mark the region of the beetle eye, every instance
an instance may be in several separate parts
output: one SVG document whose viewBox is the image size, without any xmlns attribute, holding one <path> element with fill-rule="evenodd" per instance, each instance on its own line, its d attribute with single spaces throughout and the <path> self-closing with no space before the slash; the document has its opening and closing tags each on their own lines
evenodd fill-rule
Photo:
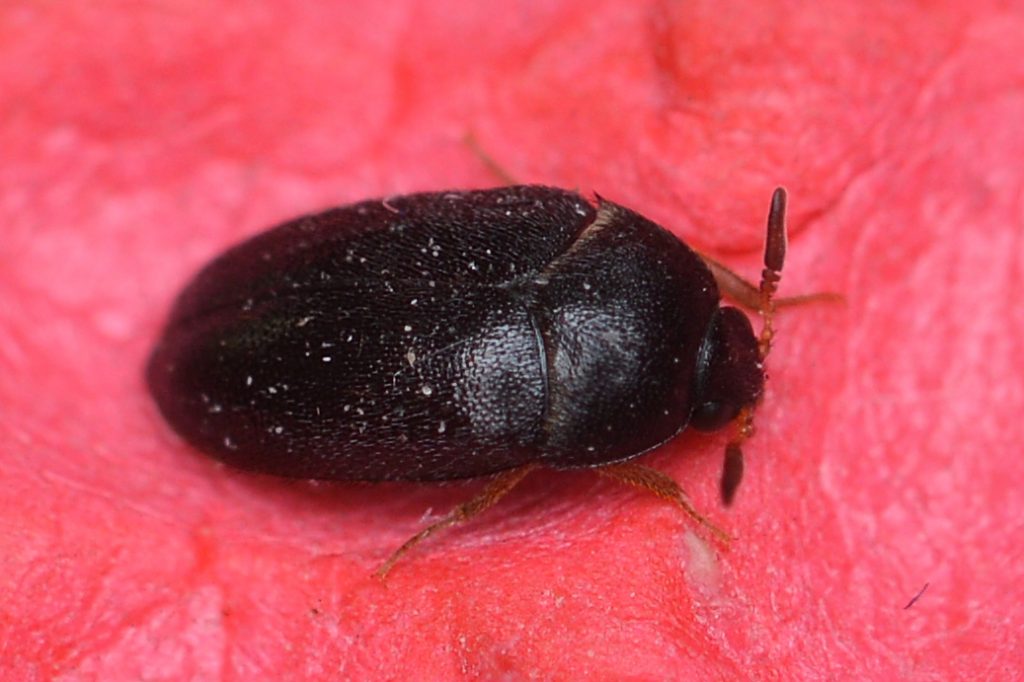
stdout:
<svg viewBox="0 0 1024 682">
<path fill-rule="evenodd" d="M 694 411 L 691 417 L 691 423 L 697 430 L 710 431 L 719 429 L 735 418 L 739 411 L 737 406 L 715 401 L 709 401 L 701 404 Z"/>
</svg>

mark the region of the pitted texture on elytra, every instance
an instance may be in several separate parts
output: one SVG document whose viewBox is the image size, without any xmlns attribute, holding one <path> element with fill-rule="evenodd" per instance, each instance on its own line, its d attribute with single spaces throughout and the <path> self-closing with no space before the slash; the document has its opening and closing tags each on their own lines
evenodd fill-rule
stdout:
<svg viewBox="0 0 1024 682">
<path fill-rule="evenodd" d="M 486 191 L 429 193 L 357 204 L 294 220 L 235 247 L 207 266 L 180 296 L 147 372 L 152 392 L 171 424 L 195 446 L 237 466 L 287 476 L 356 480 L 472 478 L 537 460 L 560 466 L 591 465 L 628 458 L 667 440 L 688 423 L 698 351 L 719 299 L 714 280 L 696 255 L 669 233 L 633 212 L 605 201 L 596 209 L 575 193 L 545 187 L 512 187 Z"/>
</svg>

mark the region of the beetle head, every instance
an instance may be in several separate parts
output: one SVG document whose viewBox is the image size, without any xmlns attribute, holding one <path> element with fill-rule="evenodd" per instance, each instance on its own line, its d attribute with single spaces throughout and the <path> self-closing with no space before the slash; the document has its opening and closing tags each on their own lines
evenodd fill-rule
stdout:
<svg viewBox="0 0 1024 682">
<path fill-rule="evenodd" d="M 721 428 L 736 418 L 742 409 L 753 406 L 761 395 L 764 384 L 764 376 L 757 338 L 747 317 L 735 307 L 718 308 L 712 318 L 698 357 L 695 391 L 690 425 L 701 431 L 713 431 Z"/>
</svg>

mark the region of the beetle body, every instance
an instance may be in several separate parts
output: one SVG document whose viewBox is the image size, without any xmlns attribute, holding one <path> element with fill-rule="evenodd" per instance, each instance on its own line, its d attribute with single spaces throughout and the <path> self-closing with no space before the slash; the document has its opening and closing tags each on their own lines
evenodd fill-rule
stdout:
<svg viewBox="0 0 1024 682">
<path fill-rule="evenodd" d="M 363 481 L 404 480 L 426 481 L 477 477 L 534 463 L 557 468 L 597 466 L 630 459 L 666 441 L 688 425 L 707 430 L 718 429 L 759 398 L 764 382 L 756 338 L 746 317 L 735 308 L 721 307 L 715 279 L 698 255 L 670 233 L 631 210 L 600 199 L 595 207 L 576 193 L 537 185 L 476 191 L 427 193 L 356 204 L 293 220 L 234 247 L 203 269 L 180 295 L 146 372 L 151 392 L 170 425 L 196 448 L 238 467 L 287 477 Z"/>
</svg>

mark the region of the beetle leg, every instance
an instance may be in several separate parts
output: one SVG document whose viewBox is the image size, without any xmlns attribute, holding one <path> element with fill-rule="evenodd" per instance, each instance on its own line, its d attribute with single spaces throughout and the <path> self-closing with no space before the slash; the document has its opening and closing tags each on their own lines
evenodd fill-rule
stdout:
<svg viewBox="0 0 1024 682">
<path fill-rule="evenodd" d="M 761 292 L 760 288 L 704 253 L 696 252 L 710 270 L 720 290 L 730 298 L 744 308 L 754 312 L 759 312 L 761 304 Z M 808 294 L 775 298 L 773 300 L 776 308 L 797 306 L 809 303 L 827 302 L 834 303 L 841 303 L 845 301 L 843 295 L 833 292 L 819 292 Z"/>
<path fill-rule="evenodd" d="M 473 132 L 468 132 L 463 136 L 463 141 L 470 149 L 481 161 L 488 170 L 500 180 L 503 184 L 510 185 L 516 185 L 521 183 L 488 153 L 483 149 Z"/>
<path fill-rule="evenodd" d="M 756 312 L 760 310 L 761 294 L 759 286 L 754 284 L 710 256 L 700 251 L 695 251 L 711 272 L 720 290 L 730 298 L 744 308 Z M 841 303 L 845 301 L 843 296 L 834 292 L 818 292 L 816 293 L 774 298 L 776 308 L 789 307 L 820 302 Z"/>
<path fill-rule="evenodd" d="M 650 492 L 663 499 L 674 503 L 699 524 L 710 530 L 721 541 L 727 544 L 730 540 L 729 535 L 715 525 L 696 510 L 689 501 L 688 496 L 678 483 L 667 475 L 656 469 L 630 462 L 602 466 L 596 469 L 597 473 L 607 477 Z"/>
<path fill-rule="evenodd" d="M 715 279 L 720 291 L 748 310 L 757 311 L 760 303 L 760 293 L 758 287 L 713 258 L 697 250 L 697 255 L 701 258 Z"/>
<path fill-rule="evenodd" d="M 459 505 L 441 519 L 425 528 L 401 545 L 374 573 L 383 580 L 398 560 L 412 548 L 438 531 L 468 520 L 492 506 L 508 493 L 532 471 L 537 468 L 536 463 L 499 473 L 481 493 L 467 502 Z"/>
</svg>

